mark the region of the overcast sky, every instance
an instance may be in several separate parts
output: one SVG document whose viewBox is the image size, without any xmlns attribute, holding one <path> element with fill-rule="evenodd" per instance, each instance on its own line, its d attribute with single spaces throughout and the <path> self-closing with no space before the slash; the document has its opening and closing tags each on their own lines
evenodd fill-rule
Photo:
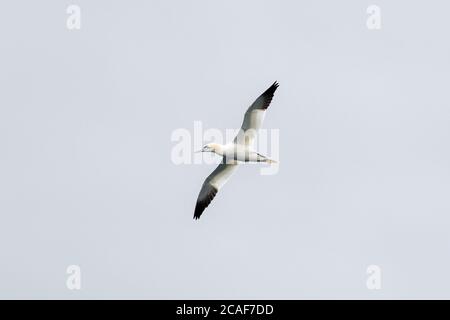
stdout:
<svg viewBox="0 0 450 320">
<path fill-rule="evenodd" d="M 0 12 L 0 287 L 0 298 L 289 298 L 450 298 L 450 125 L 449 77 L 450 73 L 449 4 L 445 1 L 236 1 L 134 1 L 30 1 L 5 1 Z M 265 119 L 264 128 L 280 130 L 279 171 L 276 175 L 260 175 L 260 165 L 241 166 L 198 221 L 192 220 L 196 198 L 205 177 L 216 167 L 212 164 L 175 165 L 171 158 L 173 130 L 185 128 L 192 132 L 196 121 L 202 121 L 203 128 L 238 128 L 248 105 L 276 79 L 280 84 Z M 68 30 L 66 8 L 73 3 L 81 7 L 81 30 Z M 375 3 L 381 10 L 381 30 L 368 30 L 366 8 Z M 369 290 L 366 285 L 368 265 L 381 267 L 381 290 Z M 81 291 L 66 288 L 68 265 L 81 267 Z"/>
</svg>

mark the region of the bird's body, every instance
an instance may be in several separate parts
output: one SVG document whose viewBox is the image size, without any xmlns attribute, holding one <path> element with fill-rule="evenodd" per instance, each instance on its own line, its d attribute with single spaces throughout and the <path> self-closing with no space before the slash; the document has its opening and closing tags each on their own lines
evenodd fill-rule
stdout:
<svg viewBox="0 0 450 320">
<path fill-rule="evenodd" d="M 269 105 L 278 86 L 277 81 L 255 100 L 255 101 L 246 111 L 240 131 L 233 141 L 224 145 L 215 143 L 210 143 L 204 146 L 201 152 L 212 152 L 222 157 L 222 162 L 205 180 L 199 194 L 194 214 L 194 219 L 199 219 L 204 210 L 208 206 L 219 190 L 226 182 L 241 162 L 256 162 L 275 163 L 275 161 L 264 156 L 253 150 L 253 143 L 257 133 L 261 126 L 265 115 L 265 112 Z"/>
<path fill-rule="evenodd" d="M 241 162 L 267 162 L 269 163 L 274 161 L 269 159 L 252 149 L 249 145 L 232 142 L 224 145 L 212 143 L 208 145 L 213 148 L 213 151 L 214 153 L 225 158 L 226 162 L 234 160 Z"/>
</svg>

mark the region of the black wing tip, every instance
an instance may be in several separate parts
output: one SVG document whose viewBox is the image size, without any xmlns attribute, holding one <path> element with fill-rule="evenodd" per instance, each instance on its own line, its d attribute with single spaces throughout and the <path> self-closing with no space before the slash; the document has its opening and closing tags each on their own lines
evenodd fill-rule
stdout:
<svg viewBox="0 0 450 320">
<path fill-rule="evenodd" d="M 273 95 L 277 89 L 280 85 L 278 82 L 279 81 L 275 81 L 263 94 L 263 95 L 268 96 L 273 96 Z"/>
<path fill-rule="evenodd" d="M 204 207 L 200 208 L 199 204 L 197 204 L 195 210 L 193 218 L 195 220 L 201 219 L 200 218 L 203 212 L 206 208 L 207 207 Z"/>
<path fill-rule="evenodd" d="M 266 91 L 266 93 L 271 94 L 273 95 L 276 90 L 279 86 L 279 85 L 278 81 L 275 81 Z"/>
<path fill-rule="evenodd" d="M 275 92 L 279 85 L 278 81 L 275 81 L 261 96 L 264 100 L 264 101 L 260 109 L 266 110 L 269 106 L 271 102 Z"/>
<path fill-rule="evenodd" d="M 275 81 L 264 93 L 264 95 L 268 95 L 273 96 L 274 93 L 279 86 L 279 85 L 278 81 Z"/>
<path fill-rule="evenodd" d="M 194 214 L 193 219 L 196 220 L 200 219 L 201 216 L 204 211 L 209 205 L 214 198 L 218 191 L 219 190 L 215 187 L 209 184 L 210 188 L 211 186 L 209 194 L 207 194 L 206 198 L 202 199 L 198 199 L 194 212 Z"/>
<path fill-rule="evenodd" d="M 196 220 L 200 219 L 201 216 L 203 212 L 206 207 L 202 207 L 202 209 L 199 204 L 198 202 L 195 208 L 193 219 Z"/>
</svg>

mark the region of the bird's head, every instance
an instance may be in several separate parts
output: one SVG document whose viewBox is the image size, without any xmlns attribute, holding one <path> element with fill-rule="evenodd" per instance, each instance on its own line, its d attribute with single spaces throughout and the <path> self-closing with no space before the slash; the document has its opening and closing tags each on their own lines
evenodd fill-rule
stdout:
<svg viewBox="0 0 450 320">
<path fill-rule="evenodd" d="M 215 143 L 211 143 L 207 144 L 200 150 L 197 152 L 210 152 L 217 153 L 217 152 L 219 149 L 219 145 Z"/>
</svg>

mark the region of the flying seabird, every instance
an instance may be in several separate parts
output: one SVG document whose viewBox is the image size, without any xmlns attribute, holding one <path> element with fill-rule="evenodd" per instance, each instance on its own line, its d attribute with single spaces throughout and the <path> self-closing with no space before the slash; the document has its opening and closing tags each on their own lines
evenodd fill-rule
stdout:
<svg viewBox="0 0 450 320">
<path fill-rule="evenodd" d="M 276 161 L 270 159 L 258 153 L 251 148 L 257 133 L 262 124 L 266 110 L 269 106 L 276 90 L 279 85 L 276 81 L 252 103 L 245 113 L 243 122 L 238 134 L 232 142 L 224 145 L 213 143 L 209 143 L 197 152 L 212 152 L 222 157 L 222 161 L 219 165 L 205 180 L 200 191 L 197 201 L 194 213 L 194 219 L 199 219 L 205 209 L 211 202 L 214 198 L 219 190 L 226 182 L 235 170 L 240 162 L 255 162 L 276 163 Z"/>
</svg>

